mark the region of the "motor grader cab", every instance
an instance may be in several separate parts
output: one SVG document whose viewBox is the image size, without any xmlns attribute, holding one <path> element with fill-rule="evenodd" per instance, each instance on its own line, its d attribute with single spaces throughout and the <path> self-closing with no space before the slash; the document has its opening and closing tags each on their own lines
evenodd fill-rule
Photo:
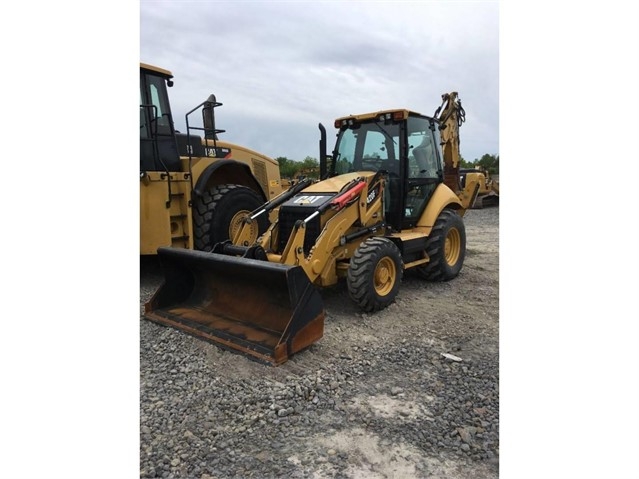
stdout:
<svg viewBox="0 0 639 479">
<path fill-rule="evenodd" d="M 404 269 L 411 269 L 426 280 L 443 281 L 455 278 L 461 270 L 465 255 L 466 236 L 462 216 L 477 194 L 477 183 L 468 183 L 463 191 L 459 184 L 458 128 L 463 118 L 461 104 L 454 93 L 444 96 L 444 101 L 433 118 L 407 110 L 391 110 L 340 118 L 334 123 L 338 130 L 336 146 L 331 156 L 326 153 L 326 131 L 321 124 L 320 155 L 321 181 L 303 180 L 276 198 L 253 211 L 233 239 L 217 244 L 210 253 L 160 248 L 159 253 L 165 269 L 165 281 L 146 306 L 146 318 L 169 325 L 273 364 L 279 364 L 322 337 L 325 313 L 318 289 L 344 281 L 351 297 L 363 311 L 382 310 L 396 299 Z M 276 220 L 255 242 L 252 238 L 253 223 L 274 210 L 278 211 Z"/>
<path fill-rule="evenodd" d="M 214 109 L 222 105 L 213 95 L 186 114 L 186 133 L 175 131 L 167 88 L 173 85 L 173 73 L 141 62 L 140 67 L 140 254 L 155 255 L 159 247 L 175 247 L 210 251 L 215 244 L 231 237 L 239 230 L 244 216 L 265 202 L 281 193 L 279 166 L 275 160 L 247 148 L 219 140 L 218 135 L 224 131 L 216 127 Z M 254 226 L 254 239 L 267 228 L 269 218 L 263 217 Z M 201 113 L 201 126 L 193 125 L 195 112 Z"/>
</svg>

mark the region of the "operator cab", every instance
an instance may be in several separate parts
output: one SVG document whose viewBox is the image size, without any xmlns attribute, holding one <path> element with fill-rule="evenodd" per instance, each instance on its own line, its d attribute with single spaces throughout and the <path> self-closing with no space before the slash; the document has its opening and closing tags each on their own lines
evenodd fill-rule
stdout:
<svg viewBox="0 0 639 479">
<path fill-rule="evenodd" d="M 167 88 L 173 85 L 171 72 L 157 67 L 141 63 L 140 68 L 140 171 L 180 171 L 180 161 L 177 147 L 173 120 L 168 97 Z"/>
<path fill-rule="evenodd" d="M 328 177 L 356 171 L 372 171 L 387 175 L 387 184 L 384 207 L 387 224 L 397 231 L 414 227 L 424 210 L 437 185 L 443 182 L 443 170 L 439 131 L 436 120 L 408 110 L 391 110 L 340 118 L 335 121 L 335 127 L 339 129 L 336 145 L 331 162 L 326 166 Z"/>
</svg>

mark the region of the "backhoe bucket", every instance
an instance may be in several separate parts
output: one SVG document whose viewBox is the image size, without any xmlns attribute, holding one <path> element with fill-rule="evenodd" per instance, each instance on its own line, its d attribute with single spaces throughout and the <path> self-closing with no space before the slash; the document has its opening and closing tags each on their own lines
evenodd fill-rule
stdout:
<svg viewBox="0 0 639 479">
<path fill-rule="evenodd" d="M 471 209 L 482 209 L 485 207 L 499 206 L 499 196 L 494 194 L 490 194 L 486 195 L 477 197 Z"/>
<path fill-rule="evenodd" d="M 159 248 L 158 253 L 165 275 L 164 282 L 145 306 L 145 319 L 179 329 L 227 348 L 242 352 L 260 360 L 276 365 L 283 363 L 293 354 L 316 342 L 322 337 L 325 313 L 321 297 L 301 267 L 179 248 Z"/>
</svg>

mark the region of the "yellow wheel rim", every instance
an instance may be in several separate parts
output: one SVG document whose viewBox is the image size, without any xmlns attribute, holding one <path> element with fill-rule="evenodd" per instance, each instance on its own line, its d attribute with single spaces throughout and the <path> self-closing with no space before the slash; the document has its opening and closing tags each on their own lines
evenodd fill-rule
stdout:
<svg viewBox="0 0 639 479">
<path fill-rule="evenodd" d="M 445 259 L 448 265 L 451 266 L 455 265 L 459 259 L 461 252 L 461 236 L 459 230 L 456 228 L 451 228 L 448 232 L 445 241 L 445 249 L 444 251 Z"/>
<path fill-rule="evenodd" d="M 250 213 L 250 211 L 244 210 L 240 210 L 233 216 L 230 222 L 229 229 L 229 238 L 232 240 L 241 229 L 243 225 L 243 221 Z M 258 235 L 258 225 L 257 221 L 253 221 L 250 225 L 250 237 L 251 243 L 257 239 Z"/>
<path fill-rule="evenodd" d="M 385 296 L 391 292 L 395 282 L 397 273 L 395 264 L 392 259 L 388 257 L 383 257 L 378 263 L 375 269 L 374 276 L 374 286 L 376 293 L 380 296 Z"/>
</svg>

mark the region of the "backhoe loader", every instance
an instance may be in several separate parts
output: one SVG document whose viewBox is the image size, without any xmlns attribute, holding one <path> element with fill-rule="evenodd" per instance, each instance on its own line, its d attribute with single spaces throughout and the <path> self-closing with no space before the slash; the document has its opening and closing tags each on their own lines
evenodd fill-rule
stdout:
<svg viewBox="0 0 639 479">
<path fill-rule="evenodd" d="M 218 135 L 225 131 L 216 128 L 214 110 L 221 105 L 213 95 L 186 114 L 186 133 L 175 131 L 167 87 L 173 86 L 173 76 L 170 71 L 140 62 L 140 255 L 155 255 L 159 246 L 166 246 L 210 251 L 215 244 L 232 237 L 242 225 L 242 218 L 266 201 L 282 193 L 278 163 L 273 159 L 242 146 L 219 140 Z M 253 239 L 268 228 L 269 218 L 263 217 L 253 223 Z M 201 126 L 194 125 L 192 115 L 201 111 Z"/>
<path fill-rule="evenodd" d="M 233 238 L 216 244 L 210 252 L 160 248 L 158 252 L 165 274 L 164 282 L 144 308 L 146 319 L 177 328 L 274 366 L 322 338 L 325 313 L 319 289 L 344 281 L 350 296 L 363 311 L 372 312 L 385 308 L 396 299 L 404 270 L 411 269 L 426 280 L 445 281 L 455 278 L 461 270 L 465 256 L 466 235 L 462 216 L 476 198 L 478 183 L 470 180 L 461 190 L 459 179 L 459 127 L 466 117 L 456 92 L 442 95 L 442 104 L 431 117 L 403 109 L 342 117 L 336 120 L 337 141 L 331 156 L 326 153 L 326 129 L 320 123 L 320 182 L 306 178 L 249 214 Z M 277 210 L 277 218 L 256 241 L 251 237 L 255 221 Z"/>
</svg>

